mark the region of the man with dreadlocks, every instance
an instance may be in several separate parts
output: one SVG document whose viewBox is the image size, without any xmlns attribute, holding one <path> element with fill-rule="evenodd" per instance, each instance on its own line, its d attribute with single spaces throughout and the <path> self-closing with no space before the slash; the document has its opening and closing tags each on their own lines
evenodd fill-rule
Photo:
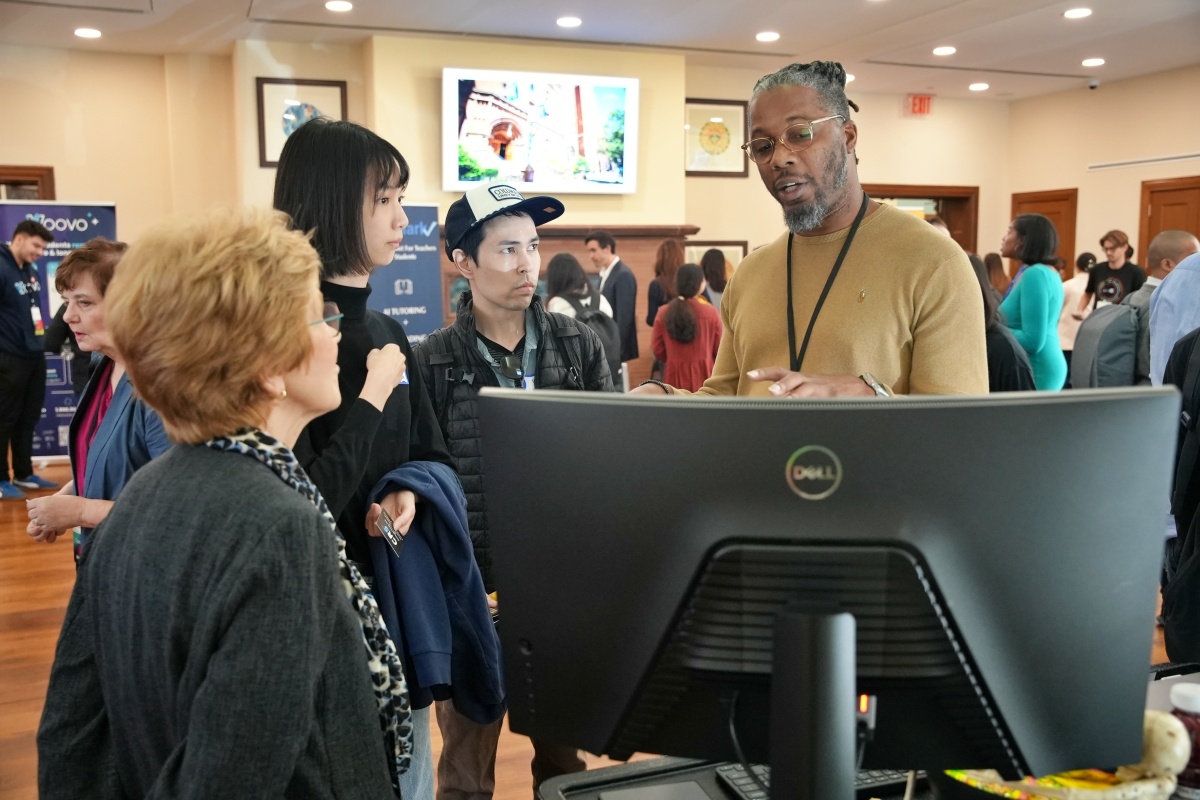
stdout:
<svg viewBox="0 0 1200 800">
<path fill-rule="evenodd" d="M 867 198 L 857 174 L 857 131 L 844 90 L 846 74 L 838 62 L 815 62 L 788 66 L 757 81 L 749 105 L 750 141 L 742 147 L 757 166 L 766 188 L 782 208 L 788 231 L 774 242 L 748 255 L 727 285 L 721 313 L 725 329 L 712 376 L 700 390 L 700 394 L 791 397 L 910 394 L 987 393 L 988 380 L 982 298 L 966 254 L 956 243 L 915 217 Z M 640 387 L 642 394 L 673 390 L 662 383 Z"/>
</svg>

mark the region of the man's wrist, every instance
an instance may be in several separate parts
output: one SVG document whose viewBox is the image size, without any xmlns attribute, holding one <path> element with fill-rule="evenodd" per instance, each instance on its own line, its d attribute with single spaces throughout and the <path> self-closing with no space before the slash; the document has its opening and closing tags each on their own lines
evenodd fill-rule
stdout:
<svg viewBox="0 0 1200 800">
<path fill-rule="evenodd" d="M 646 385 L 651 384 L 655 385 L 661 388 L 666 395 L 674 394 L 673 388 L 661 381 L 654 379 L 648 379 L 639 384 L 639 388 Z"/>
</svg>

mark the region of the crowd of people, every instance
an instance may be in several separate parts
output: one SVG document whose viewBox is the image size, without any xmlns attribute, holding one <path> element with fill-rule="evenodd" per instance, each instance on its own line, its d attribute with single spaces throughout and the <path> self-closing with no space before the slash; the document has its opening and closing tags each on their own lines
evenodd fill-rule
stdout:
<svg viewBox="0 0 1200 800">
<path fill-rule="evenodd" d="M 443 227 L 446 257 L 468 284 L 452 324 L 411 345 L 401 323 L 367 307 L 372 271 L 391 263 L 403 237 L 409 164 L 393 145 L 361 125 L 318 118 L 296 129 L 282 148 L 271 209 L 221 210 L 158 224 L 131 245 L 95 239 L 65 259 L 55 278 L 77 346 L 97 356 L 70 433 L 72 481 L 56 494 L 28 499 L 28 535 L 45 544 L 78 530 L 78 575 L 58 645 L 38 737 L 40 790 L 44 798 L 146 795 L 457 798 L 490 798 L 505 703 L 494 617 L 504 596 L 492 573 L 486 469 L 480 454 L 479 391 L 484 387 L 605 392 L 620 388 L 637 356 L 636 279 L 609 233 L 595 230 L 583 241 L 598 285 L 574 256 L 558 254 L 547 263 L 545 302 L 536 289 L 542 266 L 538 228 L 565 213 L 559 198 L 523 196 L 516 186 L 492 183 L 471 189 L 449 207 Z M 1101 241 L 1108 263 L 1080 256 L 1078 276 L 1062 282 L 1054 225 L 1036 213 L 1014 218 L 995 257 L 973 257 L 935 227 L 865 195 L 858 176 L 857 133 L 840 63 L 793 64 L 758 80 L 750 98 L 748 155 L 783 214 L 786 231 L 733 268 L 718 249 L 689 264 L 679 240 L 663 241 L 646 295 L 655 371 L 633 394 L 759 397 L 869 397 L 1064 388 L 1073 331 L 1094 306 L 1139 300 L 1150 380 L 1160 383 L 1171 344 L 1198 325 L 1199 244 L 1191 234 L 1167 232 L 1150 243 L 1150 277 L 1129 261 L 1128 236 L 1111 230 Z M 23 222 L 0 255 L 7 282 L 0 328 L 0 445 L 12 447 L 15 482 L 0 482 L 0 492 L 55 488 L 33 473 L 27 432 L 43 363 L 36 277 L 29 268 L 52 236 Z M 532 784 L 587 766 L 574 746 L 535 739 Z M 429 740 L 435 720 L 445 743 L 435 766 Z M 1021 265 L 1008 281 L 1001 257 Z"/>
</svg>

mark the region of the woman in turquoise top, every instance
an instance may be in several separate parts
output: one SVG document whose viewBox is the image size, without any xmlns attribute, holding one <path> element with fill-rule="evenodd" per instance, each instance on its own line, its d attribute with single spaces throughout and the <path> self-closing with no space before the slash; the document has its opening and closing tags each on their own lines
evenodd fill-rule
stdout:
<svg viewBox="0 0 1200 800">
<path fill-rule="evenodd" d="M 1001 243 L 1001 256 L 1018 259 L 1022 265 L 1000 306 L 1000 311 L 1005 323 L 1029 357 L 1032 366 L 1036 388 L 1045 391 L 1061 391 L 1066 379 L 1067 367 L 1057 334 L 1057 325 L 1063 304 L 1063 289 L 1061 276 L 1053 267 L 1058 241 L 1056 230 L 1049 219 L 1039 214 L 1023 214 L 1014 219 Z"/>
</svg>

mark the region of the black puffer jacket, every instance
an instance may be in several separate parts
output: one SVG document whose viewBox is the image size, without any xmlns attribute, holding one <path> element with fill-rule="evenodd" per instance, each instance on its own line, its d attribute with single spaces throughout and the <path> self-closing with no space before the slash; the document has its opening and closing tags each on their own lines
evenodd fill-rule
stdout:
<svg viewBox="0 0 1200 800">
<path fill-rule="evenodd" d="M 431 334 L 414 348 L 415 361 L 432 400 L 448 447 L 467 499 L 468 523 L 475 554 L 488 592 L 495 591 L 490 558 L 490 540 L 482 468 L 477 397 L 482 386 L 500 386 L 493 370 L 477 349 L 477 337 L 470 292 L 465 292 L 460 300 L 456 323 Z M 547 312 L 536 295 L 531 307 L 538 321 L 539 341 L 536 380 L 536 389 L 612 391 L 612 380 L 599 338 L 590 328 L 564 315 Z"/>
</svg>

